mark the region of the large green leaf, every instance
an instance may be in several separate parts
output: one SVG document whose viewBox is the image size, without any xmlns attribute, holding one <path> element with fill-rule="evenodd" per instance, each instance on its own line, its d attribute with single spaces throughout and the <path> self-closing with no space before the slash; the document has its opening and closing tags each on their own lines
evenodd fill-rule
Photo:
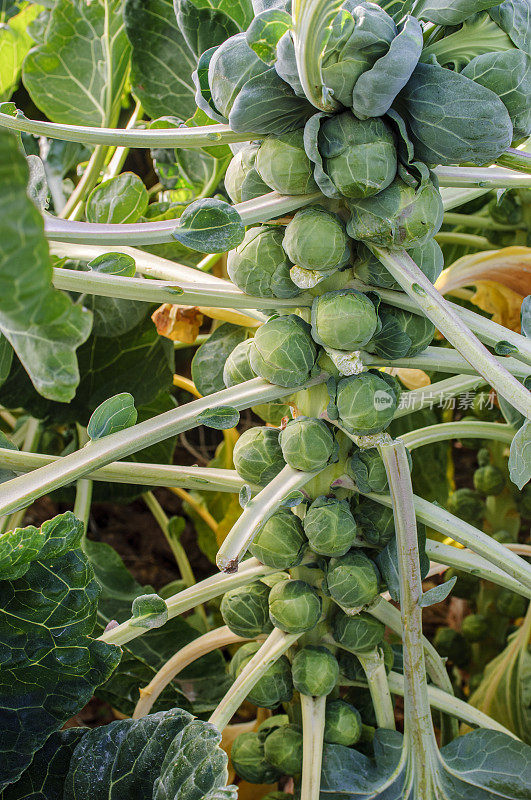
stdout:
<svg viewBox="0 0 531 800">
<path fill-rule="evenodd" d="M 195 60 L 177 24 L 172 0 L 126 0 L 124 12 L 126 31 L 132 46 L 131 69 L 131 81 L 133 90 L 148 114 L 154 118 L 173 114 L 183 119 L 193 115 L 195 110 L 194 89 L 191 75 L 195 67 Z"/>
<path fill-rule="evenodd" d="M 108 678 L 120 659 L 120 649 L 90 638 L 96 621 L 97 603 L 100 590 L 89 562 L 79 547 L 83 529 L 82 524 L 70 511 L 43 524 L 40 529 L 31 526 L 0 536 L 0 649 L 2 664 L 0 675 L 0 703 L 2 722 L 0 729 L 0 788 L 18 778 L 47 738 L 88 702 L 95 688 Z"/>
<path fill-rule="evenodd" d="M 57 0 L 53 6 L 44 34 L 44 41 L 28 53 L 23 66 L 23 82 L 34 102 L 52 121 L 77 125 L 112 126 L 116 123 L 129 64 L 129 44 L 125 34 L 122 13 L 123 0 Z"/>
<path fill-rule="evenodd" d="M 180 30 L 193 53 L 198 57 L 208 49 L 219 45 L 231 36 L 247 29 L 253 18 L 253 9 L 250 0 L 174 0 L 175 13 Z"/>
<path fill-rule="evenodd" d="M 460 23 L 477 12 L 485 10 L 497 5 L 499 0 L 417 0 L 413 6 L 413 13 L 418 19 L 427 20 L 442 25 L 456 25 Z"/>
<path fill-rule="evenodd" d="M 511 442 L 509 460 L 508 464 L 511 481 L 516 484 L 520 490 L 531 480 L 531 423 L 528 419 L 517 432 Z"/>
<path fill-rule="evenodd" d="M 18 84 L 23 61 L 34 42 L 28 32 L 28 27 L 35 19 L 43 8 L 38 5 L 28 4 L 9 20 L 7 24 L 0 22 L 0 101 L 8 100 Z"/>
<path fill-rule="evenodd" d="M 11 368 L 13 356 L 13 348 L 5 336 L 0 333 L 0 386 L 7 378 Z"/>
<path fill-rule="evenodd" d="M 75 307 L 67 295 L 53 288 L 51 284 L 52 270 L 47 242 L 44 235 L 42 218 L 26 193 L 29 172 L 26 161 L 19 150 L 16 137 L 3 128 L 0 132 L 0 183 L 2 190 L 0 197 L 0 330 L 12 345 L 38 392 L 50 399 L 67 403 L 74 395 L 79 378 L 75 349 L 88 338 L 91 326 L 91 315 L 79 307 Z"/>
</svg>

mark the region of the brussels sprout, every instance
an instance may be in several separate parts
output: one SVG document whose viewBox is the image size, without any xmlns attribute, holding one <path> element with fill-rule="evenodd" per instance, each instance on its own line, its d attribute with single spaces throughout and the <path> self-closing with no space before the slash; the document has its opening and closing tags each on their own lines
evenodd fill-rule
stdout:
<svg viewBox="0 0 531 800">
<path fill-rule="evenodd" d="M 452 568 L 448 568 L 444 574 L 444 580 L 447 581 L 454 577 L 458 578 L 452 590 L 452 594 L 455 596 L 463 599 L 472 600 L 478 592 L 479 586 L 479 582 L 477 578 L 465 572 Z"/>
<path fill-rule="evenodd" d="M 224 621 L 233 633 L 243 637 L 254 637 L 270 629 L 268 614 L 268 606 L 269 588 L 263 583 L 259 581 L 227 591 L 223 596 L 220 609 Z"/>
<path fill-rule="evenodd" d="M 348 203 L 351 215 L 347 225 L 347 232 L 354 239 L 384 247 L 409 249 L 422 246 L 440 229 L 443 217 L 443 207 L 440 193 L 430 181 L 426 181 L 416 188 L 397 177 L 389 187 L 373 197 L 364 199 L 352 200 Z"/>
<path fill-rule="evenodd" d="M 362 492 L 370 492 L 383 493 L 388 491 L 388 482 L 384 464 L 376 448 L 371 448 L 364 450 L 358 449 L 352 456 L 347 465 L 348 474 L 354 479 L 358 488 Z M 379 529 L 377 529 L 377 535 L 376 540 L 380 542 Z M 363 531 L 364 535 L 367 540 L 372 542 L 367 536 L 365 531 Z M 374 503 L 373 505 L 385 508 L 379 504 Z"/>
<path fill-rule="evenodd" d="M 486 391 L 477 392 L 473 400 L 471 410 L 476 417 L 486 420 L 494 420 L 498 415 L 498 411 L 494 405 L 492 393 Z"/>
<path fill-rule="evenodd" d="M 276 427 L 280 426 L 285 418 L 289 417 L 290 413 L 290 405 L 280 400 L 276 400 L 268 403 L 260 404 L 256 406 L 252 406 L 252 411 L 265 422 Z"/>
<path fill-rule="evenodd" d="M 360 607 L 372 602 L 378 596 L 380 577 L 377 568 L 373 561 L 361 551 L 352 551 L 344 555 L 331 559 L 328 565 L 326 573 L 326 579 L 328 591 L 333 599 L 340 605 L 350 608 Z"/>
<path fill-rule="evenodd" d="M 284 459 L 288 465 L 294 469 L 310 472 L 324 468 L 337 453 L 337 445 L 333 435 L 326 423 L 322 420 L 309 417 L 298 417 L 288 423 L 280 433 L 279 440 Z"/>
<path fill-rule="evenodd" d="M 230 661 L 229 669 L 229 673 L 233 680 L 236 678 L 242 664 L 247 662 L 254 656 L 261 646 L 261 642 L 252 641 L 244 644 L 240 647 L 238 649 Z"/>
<path fill-rule="evenodd" d="M 488 466 L 490 463 L 490 452 L 488 448 L 481 448 L 477 453 L 477 460 L 480 467 Z"/>
<path fill-rule="evenodd" d="M 458 667 L 463 667 L 467 665 L 470 659 L 470 647 L 467 641 L 461 633 L 449 627 L 439 627 L 436 632 L 433 643 L 440 655 L 447 658 Z"/>
<path fill-rule="evenodd" d="M 525 615 L 527 607 L 529 601 L 523 597 L 504 588 L 499 594 L 496 603 L 496 608 L 499 614 L 508 617 L 512 619 L 521 617 Z"/>
<path fill-rule="evenodd" d="M 448 500 L 448 507 L 449 511 L 467 522 L 474 525 L 480 524 L 485 512 L 485 507 L 482 498 L 477 492 L 467 488 L 461 488 L 452 493 Z"/>
<path fill-rule="evenodd" d="M 395 381 L 382 373 L 368 371 L 360 374 L 343 378 L 338 382 L 336 402 L 340 421 L 346 429 L 360 435 L 375 434 L 385 429 L 390 423 L 398 406 L 398 387 Z"/>
<path fill-rule="evenodd" d="M 473 479 L 475 489 L 483 496 L 494 495 L 500 494 L 503 490 L 505 486 L 505 477 L 502 471 L 494 465 L 482 466 L 474 472 Z"/>
<path fill-rule="evenodd" d="M 333 635 L 335 640 L 340 644 L 349 649 L 360 652 L 371 651 L 383 641 L 385 632 L 385 625 L 370 615 L 364 612 L 354 615 L 349 615 L 339 610 L 333 621 Z"/>
<path fill-rule="evenodd" d="M 269 667 L 265 673 L 256 683 L 247 696 L 247 700 L 258 707 L 269 708 L 274 708 L 281 703 L 289 702 L 293 694 L 293 686 L 291 674 L 291 666 L 289 661 L 286 656 L 282 656 Z M 237 674 L 240 674 L 252 657 L 250 656 L 241 662 Z"/>
<path fill-rule="evenodd" d="M 299 129 L 279 136 L 269 137 L 262 142 L 256 157 L 256 168 L 263 181 L 272 189 L 284 195 L 297 195 L 315 192 L 318 188 L 313 177 L 313 166 L 304 149 L 303 130 Z"/>
<path fill-rule="evenodd" d="M 263 744 L 267 737 L 275 730 L 289 724 L 289 718 L 287 714 L 277 714 L 263 721 L 259 726 L 257 732 L 260 740 Z"/>
<path fill-rule="evenodd" d="M 262 527 L 249 548 L 252 555 L 268 566 L 282 570 L 292 568 L 301 562 L 307 542 L 300 519 L 290 511 L 285 509 L 281 509 L 274 514 L 269 519 Z"/>
<path fill-rule="evenodd" d="M 318 140 L 319 151 L 323 159 L 323 167 L 331 181 L 342 195 L 349 198 L 363 198 L 372 196 L 389 186 L 395 177 L 397 168 L 397 156 L 394 138 L 390 129 L 381 118 L 363 120 L 357 119 L 349 110 L 326 119 L 321 125 Z"/>
<path fill-rule="evenodd" d="M 301 732 L 293 725 L 288 725 L 277 728 L 269 735 L 265 741 L 264 746 L 264 753 L 267 760 L 271 765 L 283 775 L 295 776 L 301 773 L 302 769 L 303 737 Z"/>
<path fill-rule="evenodd" d="M 297 652 L 292 662 L 292 678 L 295 689 L 302 694 L 312 696 L 322 696 L 330 694 L 337 682 L 339 675 L 339 665 L 334 655 L 325 647 L 308 645 Z"/>
<path fill-rule="evenodd" d="M 348 240 L 343 224 L 339 217 L 321 207 L 310 207 L 299 210 L 286 227 L 283 242 L 283 247 L 293 264 L 308 270 L 315 270 L 322 272 L 338 269 L 348 262 L 350 255 Z"/>
<path fill-rule="evenodd" d="M 327 743 L 344 745 L 348 747 L 354 745 L 360 738 L 362 731 L 362 725 L 360 713 L 355 707 L 342 700 L 335 700 L 326 704 L 325 716 L 324 739 Z"/>
<path fill-rule="evenodd" d="M 252 339 L 247 339 L 237 345 L 227 359 L 225 363 L 223 374 L 223 380 L 227 388 L 257 377 L 250 366 L 249 356 Z"/>
<path fill-rule="evenodd" d="M 435 325 L 426 317 L 409 311 L 385 304 L 381 304 L 378 313 L 381 324 L 381 328 L 375 334 L 372 340 L 366 349 L 370 352 L 374 352 L 385 358 L 393 359 L 414 356 L 426 348 L 431 342 L 435 333 Z"/>
<path fill-rule="evenodd" d="M 495 532 L 491 535 L 493 539 L 501 543 L 515 543 L 517 540 L 517 536 L 516 534 L 503 529 L 502 529 Z"/>
<path fill-rule="evenodd" d="M 291 314 L 271 318 L 258 329 L 253 340 L 253 344 L 250 350 L 250 360 L 252 369 L 263 378 L 274 384 L 290 388 L 298 386 L 307 380 L 315 363 L 317 352 L 310 334 L 310 326 L 297 315 Z"/>
<path fill-rule="evenodd" d="M 258 144 L 247 144 L 233 158 L 229 164 L 224 179 L 226 191 L 233 203 L 238 203 L 258 197 L 269 192 L 269 187 L 263 181 L 256 170 L 255 165 L 256 156 L 259 146 Z"/>
<path fill-rule="evenodd" d="M 368 284 L 378 287 L 401 290 L 400 286 L 381 262 L 365 245 L 359 243 L 357 249 L 357 256 L 354 266 L 355 273 L 358 278 Z M 444 266 L 444 257 L 441 249 L 437 242 L 432 238 L 422 246 L 409 249 L 408 254 L 430 281 L 433 284 L 439 276 Z"/>
<path fill-rule="evenodd" d="M 258 734 L 254 732 L 243 732 L 236 737 L 233 743 L 231 751 L 231 761 L 234 768 L 238 775 L 245 780 L 251 783 L 259 784 L 275 782 L 280 777 L 280 773 L 265 759 L 263 746 L 259 739 Z"/>
<path fill-rule="evenodd" d="M 220 114 L 227 118 L 240 91 L 247 81 L 264 73 L 267 67 L 248 45 L 244 32 L 230 37 L 218 47 L 210 59 L 208 71 L 208 80 L 214 105 Z"/>
<path fill-rule="evenodd" d="M 378 315 L 374 305 L 366 295 L 354 289 L 342 289 L 335 291 L 327 292 L 315 298 L 312 307 L 312 336 L 317 343 L 338 350 L 353 351 L 364 347 L 373 337 L 379 326 Z"/>
<path fill-rule="evenodd" d="M 278 430 L 265 427 L 255 427 L 247 430 L 240 436 L 234 448 L 233 459 L 235 467 L 239 475 L 246 481 L 262 486 L 266 485 L 282 470 L 285 465 L 278 439 L 279 434 Z"/>
<path fill-rule="evenodd" d="M 345 554 L 358 540 L 357 526 L 347 501 L 332 497 L 319 496 L 309 507 L 303 521 L 304 530 L 312 550 L 320 555 L 329 556 L 340 556 Z"/>
<path fill-rule="evenodd" d="M 257 226 L 247 230 L 243 240 L 237 248 L 229 252 L 227 262 L 227 270 L 230 278 L 241 290 L 249 294 L 261 297 L 269 297 L 288 298 L 293 297 L 300 293 L 300 289 L 294 284 L 290 277 L 290 269 L 292 265 L 286 255 L 282 246 L 283 236 L 282 229 L 265 226 Z"/>
<path fill-rule="evenodd" d="M 341 649 L 338 658 L 340 671 L 348 680 L 357 681 L 366 681 L 366 676 L 364 670 L 360 661 L 356 655 L 350 652 Z M 387 673 L 390 672 L 394 664 L 394 652 L 391 645 L 387 641 L 383 640 L 379 642 L 378 647 L 382 650 L 384 658 L 384 663 Z"/>
<path fill-rule="evenodd" d="M 461 630 L 462 635 L 470 642 L 474 643 L 483 640 L 488 635 L 489 627 L 488 619 L 483 614 L 470 614 L 463 619 Z"/>
<path fill-rule="evenodd" d="M 301 580 L 291 580 L 278 583 L 272 588 L 269 597 L 269 615 L 274 626 L 289 633 L 302 633 L 312 629 L 319 621 L 321 614 L 321 600 L 315 589 L 307 583 Z"/>
</svg>

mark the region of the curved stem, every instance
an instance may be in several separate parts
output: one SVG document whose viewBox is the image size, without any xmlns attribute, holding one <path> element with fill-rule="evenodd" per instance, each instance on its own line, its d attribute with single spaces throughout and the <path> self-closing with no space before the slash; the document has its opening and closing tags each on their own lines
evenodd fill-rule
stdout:
<svg viewBox="0 0 531 800">
<path fill-rule="evenodd" d="M 508 148 L 497 160 L 498 165 L 514 170 L 521 171 L 527 174 L 531 174 L 531 154 L 520 149 Z"/>
<path fill-rule="evenodd" d="M 212 724 L 221 732 L 229 722 L 254 686 L 267 671 L 297 640 L 303 634 L 288 634 L 275 628 L 270 634 L 261 647 L 240 673 L 209 719 Z"/>
<path fill-rule="evenodd" d="M 185 550 L 179 541 L 169 533 L 169 521 L 162 507 L 151 491 L 142 493 L 143 499 L 162 531 L 173 554 L 179 570 L 182 579 L 187 586 L 193 586 L 196 582 L 194 574 Z"/>
<path fill-rule="evenodd" d="M 87 164 L 82 177 L 78 183 L 61 211 L 60 218 L 67 219 L 74 213 L 79 204 L 83 202 L 86 197 L 95 186 L 105 162 L 108 151 L 108 147 L 96 146 Z"/>
<path fill-rule="evenodd" d="M 324 37 L 327 28 L 340 5 L 340 0 L 295 0 L 293 6 L 293 33 L 297 70 L 306 98 L 319 110 L 330 112 L 336 110 L 339 106 L 330 93 L 326 94 L 321 72 L 321 65 Z"/>
<path fill-rule="evenodd" d="M 509 425 L 492 422 L 479 421 L 464 421 L 441 423 L 414 430 L 400 435 L 399 437 L 410 451 L 422 446 L 436 442 L 452 439 L 469 438 L 491 439 L 509 444 L 515 436 L 515 430 Z"/>
<path fill-rule="evenodd" d="M 318 697 L 312 697 L 304 695 L 300 695 L 302 718 L 303 748 L 303 758 L 300 796 L 301 800 L 319 800 L 320 796 L 321 768 L 322 764 L 326 705 L 326 696 Z"/>
<path fill-rule="evenodd" d="M 394 709 L 383 656 L 383 652 L 379 648 L 371 652 L 359 652 L 353 651 L 359 660 L 365 673 L 376 717 L 378 727 L 394 730 L 395 728 Z"/>
<path fill-rule="evenodd" d="M 471 247 L 478 250 L 490 250 L 496 247 L 485 237 L 480 235 L 465 233 L 441 231 L 433 237 L 440 245 L 453 244 L 467 247 Z"/>
<path fill-rule="evenodd" d="M 249 559 L 242 566 L 238 574 L 229 576 L 219 573 L 204 580 L 172 596 L 165 601 L 168 611 L 168 620 L 180 615 L 202 603 L 219 596 L 227 591 L 260 579 L 265 576 L 279 571 L 263 565 L 256 559 Z M 102 634 L 98 639 L 111 644 L 122 645 L 145 633 L 147 629 L 133 626 L 134 618 L 126 621 Z"/>
<path fill-rule="evenodd" d="M 378 247 L 370 247 L 373 251 L 403 289 L 419 306 L 426 315 L 432 321 L 445 337 L 463 356 L 479 374 L 483 376 L 502 396 L 528 418 L 531 418 L 531 395 L 497 360 L 479 341 L 434 287 L 418 266 L 404 250 L 394 253 Z"/>
<path fill-rule="evenodd" d="M 223 626 L 202 635 L 180 649 L 167 661 L 144 688 L 140 688 L 140 698 L 135 707 L 132 718 L 138 719 L 147 715 L 160 695 L 169 683 L 184 669 L 196 660 L 218 648 L 233 644 L 247 642 L 249 638 L 243 638 L 232 632 L 227 626 Z"/>
<path fill-rule="evenodd" d="M 10 513 L 57 488 L 78 479 L 118 458 L 123 458 L 137 451 L 201 424 L 199 417 L 201 413 L 224 406 L 230 406 L 240 410 L 265 402 L 271 401 L 323 382 L 327 376 L 323 373 L 302 386 L 288 388 L 272 385 L 258 378 L 191 402 L 185 406 L 171 410 L 118 432 L 91 442 L 81 450 L 64 457 L 27 475 L 17 477 L 0 485 L 0 514 Z"/>
<path fill-rule="evenodd" d="M 472 228 L 478 228 L 487 230 L 506 231 L 513 231 L 522 227 L 518 225 L 506 225 L 495 222 L 490 216 L 482 216 L 479 214 L 468 214 L 449 212 L 444 212 L 443 224 Z"/>
<path fill-rule="evenodd" d="M 216 561 L 219 569 L 225 572 L 233 572 L 237 570 L 240 561 L 260 529 L 265 523 L 278 509 L 282 501 L 292 492 L 298 490 L 315 477 L 316 472 L 301 472 L 286 465 L 276 477 L 249 502 L 223 542 L 217 554 Z"/>
<path fill-rule="evenodd" d="M 477 389 L 485 383 L 484 378 L 460 375 L 437 382 L 428 386 L 402 393 L 399 400 L 399 406 L 394 416 L 395 419 L 433 405 L 440 405 L 460 394 Z"/>
<path fill-rule="evenodd" d="M 364 366 L 404 368 L 431 370 L 450 373 L 477 375 L 477 371 L 459 351 L 444 347 L 427 346 L 419 355 L 394 359 L 383 358 L 360 350 L 360 357 Z M 496 364 L 497 369 L 507 375 L 516 385 L 524 397 L 528 391 L 517 381 L 512 377 L 513 375 L 524 378 L 531 374 L 531 366 L 524 364 L 512 357 L 497 357 L 493 356 L 485 350 L 492 362 Z M 485 382 L 492 383 L 492 377 L 490 380 L 482 376 Z M 469 331 L 469 338 L 474 338 L 473 334 Z M 496 376 L 498 384 L 502 380 L 497 376 Z M 487 367 L 482 370 L 487 373 Z M 479 347 L 483 349 L 478 341 Z"/>
</svg>

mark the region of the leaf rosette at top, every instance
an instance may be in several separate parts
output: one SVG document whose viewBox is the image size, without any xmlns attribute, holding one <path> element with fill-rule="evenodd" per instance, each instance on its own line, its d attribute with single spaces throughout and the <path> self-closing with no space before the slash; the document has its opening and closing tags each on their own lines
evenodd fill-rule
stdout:
<svg viewBox="0 0 531 800">
<path fill-rule="evenodd" d="M 0 771 L 0 788 L 17 779 L 49 736 L 58 729 L 90 699 L 96 687 L 108 678 L 120 660 L 120 649 L 90 638 L 95 624 L 100 588 L 90 564 L 80 548 L 83 526 L 70 511 L 44 523 L 40 529 L 31 526 L 8 533 L 0 538 L 0 650 L 2 661 L 0 688 L 3 724 L 0 733 L 0 749 L 2 756 Z"/>
<path fill-rule="evenodd" d="M 0 330 L 10 342 L 39 393 L 52 400 L 67 402 L 72 399 L 79 381 L 79 374 L 75 351 L 88 337 L 92 322 L 92 315 L 73 305 L 69 297 L 51 286 L 52 268 L 41 215 L 27 195 L 28 169 L 25 159 L 19 150 L 16 137 L 6 130 L 0 130 L 0 182 L 4 186 L 0 199 L 0 240 L 2 244 L 0 255 Z"/>
</svg>

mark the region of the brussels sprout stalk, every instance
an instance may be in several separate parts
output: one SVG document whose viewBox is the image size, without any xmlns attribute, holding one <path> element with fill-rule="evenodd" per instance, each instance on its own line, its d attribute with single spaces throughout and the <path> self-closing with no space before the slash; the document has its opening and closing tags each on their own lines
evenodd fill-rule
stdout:
<svg viewBox="0 0 531 800">
<path fill-rule="evenodd" d="M 445 337 L 463 356 L 504 398 L 518 409 L 527 418 L 531 418 L 531 395 L 483 346 L 441 296 L 415 263 L 405 251 L 394 253 L 379 247 L 373 247 L 372 250 L 408 295 L 413 298 Z"/>
<path fill-rule="evenodd" d="M 267 671 L 297 640 L 303 634 L 288 634 L 275 628 L 258 651 L 242 670 L 209 719 L 209 721 L 221 731 L 226 727 L 238 709 L 257 682 Z"/>
<path fill-rule="evenodd" d="M 470 438 L 489 439 L 510 444 L 515 434 L 514 428 L 507 424 L 470 420 L 472 421 L 464 421 L 440 423 L 404 433 L 399 437 L 410 451 L 419 447 L 436 442 L 454 439 Z"/>
<path fill-rule="evenodd" d="M 257 534 L 260 528 L 274 513 L 281 504 L 291 493 L 300 489 L 319 473 L 317 472 L 301 472 L 286 465 L 281 471 L 267 486 L 248 503 L 243 512 L 223 542 L 217 554 L 216 561 L 218 568 L 224 572 L 235 572 L 245 552 Z"/>
<path fill-rule="evenodd" d="M 441 187 L 462 187 L 471 188 L 476 187 L 487 188 L 529 188 L 531 184 L 531 175 L 521 173 L 500 167 L 490 167 L 486 168 L 439 166 L 434 169 Z"/>
<path fill-rule="evenodd" d="M 478 370 L 456 349 L 428 346 L 419 355 L 401 357 L 391 360 L 361 351 L 361 358 L 364 365 L 368 367 L 385 367 L 417 369 L 438 371 L 447 373 L 477 375 Z M 498 358 L 491 356 L 492 360 L 503 373 L 521 378 L 525 378 L 531 374 L 531 368 L 514 357 L 506 357 Z M 526 391 L 522 385 L 516 381 L 521 394 L 525 395 Z M 469 337 L 474 335 L 469 330 Z"/>
<path fill-rule="evenodd" d="M 321 767 L 322 763 L 325 720 L 326 696 L 313 697 L 302 694 L 300 696 L 302 716 L 303 742 L 303 761 L 301 783 L 301 800 L 319 800 L 320 794 Z"/>
<path fill-rule="evenodd" d="M 384 662 L 383 653 L 379 647 L 371 652 L 356 652 L 355 654 L 361 663 L 366 676 L 378 726 L 385 728 L 394 730 L 395 726 L 394 709 Z"/>
<path fill-rule="evenodd" d="M 472 377 L 464 375 L 456 375 L 456 376 L 439 381 L 426 387 L 421 387 L 402 394 L 399 406 L 394 416 L 395 419 L 425 408 L 442 402 L 447 398 L 454 397 L 462 393 L 475 390 L 485 383 L 484 379 L 480 377 Z"/>
</svg>

